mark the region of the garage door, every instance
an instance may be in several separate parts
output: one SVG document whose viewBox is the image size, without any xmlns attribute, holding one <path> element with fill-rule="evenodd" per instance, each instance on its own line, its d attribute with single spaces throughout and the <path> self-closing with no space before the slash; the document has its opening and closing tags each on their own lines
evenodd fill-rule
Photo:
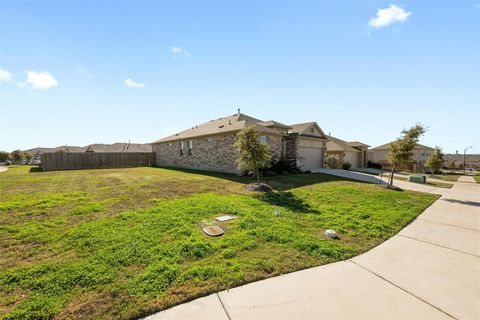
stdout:
<svg viewBox="0 0 480 320">
<path fill-rule="evenodd" d="M 298 150 L 299 161 L 299 165 L 300 169 L 304 171 L 323 167 L 323 148 L 309 147 L 299 147 Z"/>
<path fill-rule="evenodd" d="M 343 161 L 351 164 L 352 168 L 357 168 L 361 167 L 361 152 L 346 152 Z"/>
</svg>

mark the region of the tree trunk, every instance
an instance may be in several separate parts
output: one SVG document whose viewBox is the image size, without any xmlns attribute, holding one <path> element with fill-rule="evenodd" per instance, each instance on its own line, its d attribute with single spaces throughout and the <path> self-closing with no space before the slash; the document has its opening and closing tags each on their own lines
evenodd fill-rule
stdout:
<svg viewBox="0 0 480 320">
<path fill-rule="evenodd" d="M 257 184 L 260 184 L 260 180 L 259 173 L 258 165 L 255 170 L 256 172 L 257 180 Z"/>
<path fill-rule="evenodd" d="M 393 178 L 395 167 L 394 165 L 393 165 L 391 170 L 388 184 L 388 187 L 392 187 L 393 183 Z"/>
</svg>

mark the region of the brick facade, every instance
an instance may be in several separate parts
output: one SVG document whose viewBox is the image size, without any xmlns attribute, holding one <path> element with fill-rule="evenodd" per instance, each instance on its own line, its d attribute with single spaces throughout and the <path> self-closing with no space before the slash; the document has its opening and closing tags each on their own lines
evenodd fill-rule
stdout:
<svg viewBox="0 0 480 320">
<path fill-rule="evenodd" d="M 153 144 L 153 151 L 156 155 L 156 165 L 161 166 L 168 166 L 209 171 L 213 171 L 240 174 L 243 172 L 237 167 L 236 161 L 237 157 L 237 152 L 235 147 L 236 133 L 229 133 L 220 135 L 199 137 L 185 140 L 159 143 Z M 268 135 L 268 140 L 269 150 L 273 156 L 281 157 L 282 137 L 275 135 Z M 183 156 L 181 152 L 181 142 L 183 142 Z M 190 141 L 193 146 L 189 150 Z"/>
</svg>

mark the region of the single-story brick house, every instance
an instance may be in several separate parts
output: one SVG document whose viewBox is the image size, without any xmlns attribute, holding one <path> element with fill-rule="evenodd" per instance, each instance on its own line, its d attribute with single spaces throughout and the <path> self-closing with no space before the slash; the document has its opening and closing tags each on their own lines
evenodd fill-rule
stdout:
<svg viewBox="0 0 480 320">
<path fill-rule="evenodd" d="M 335 137 L 329 135 L 328 138 L 326 154 L 328 156 L 337 156 L 341 159 L 342 163 L 350 163 L 353 168 L 359 168 L 366 167 L 367 163 L 367 154 L 369 145 L 365 144 L 361 142 L 357 141 L 348 142 Z"/>
<path fill-rule="evenodd" d="M 427 160 L 433 152 L 434 148 L 417 143 L 413 151 L 413 160 L 412 167 L 408 169 L 416 172 L 420 172 L 424 170 L 424 165 Z M 378 146 L 374 148 L 369 149 L 368 156 L 368 160 L 376 162 L 381 164 L 385 166 L 388 165 L 387 154 L 388 156 L 388 148 L 392 142 Z"/>
<path fill-rule="evenodd" d="M 161 166 L 168 166 L 202 170 L 241 174 L 242 172 L 236 164 L 237 154 L 235 143 L 238 132 L 244 128 L 252 126 L 259 132 L 262 143 L 267 143 L 273 159 L 284 159 L 288 161 L 293 161 L 303 170 L 308 170 L 323 167 L 326 144 L 328 139 L 319 126 L 314 122 L 291 125 L 287 125 L 274 121 L 263 121 L 238 112 L 234 115 L 218 118 L 156 141 L 152 143 L 152 148 L 156 155 L 156 165 Z"/>
</svg>

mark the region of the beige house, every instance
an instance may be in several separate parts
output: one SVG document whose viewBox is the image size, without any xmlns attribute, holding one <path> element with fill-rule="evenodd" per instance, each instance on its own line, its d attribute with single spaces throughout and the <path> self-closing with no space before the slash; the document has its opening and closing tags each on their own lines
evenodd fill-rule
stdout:
<svg viewBox="0 0 480 320">
<path fill-rule="evenodd" d="M 240 113 L 233 115 L 212 120 L 206 123 L 198 125 L 178 133 L 156 141 L 152 143 L 152 148 L 156 155 L 156 165 L 161 166 L 168 166 L 239 174 L 243 173 L 236 164 L 237 156 L 235 145 L 237 133 L 244 128 L 253 126 L 259 132 L 261 142 L 267 144 L 273 159 L 284 159 L 288 161 L 294 161 L 303 170 L 323 167 L 323 160 L 327 138 L 315 122 L 290 126 L 274 121 L 263 121 Z"/>
<path fill-rule="evenodd" d="M 367 163 L 367 157 L 368 149 L 369 145 L 356 141 L 348 142 L 332 136 L 328 136 L 329 141 L 327 143 L 326 155 L 330 157 L 330 155 L 339 157 L 343 163 L 350 163 L 352 168 L 359 168 L 366 167 Z"/>
<path fill-rule="evenodd" d="M 310 122 L 306 123 L 291 125 L 291 128 L 288 133 L 288 136 L 284 137 L 287 147 L 286 161 L 295 161 L 300 169 L 304 171 L 324 167 L 324 159 L 326 147 L 328 139 L 316 122 Z"/>
<path fill-rule="evenodd" d="M 433 153 L 434 149 L 428 146 L 423 145 L 416 143 L 413 153 L 413 159 L 414 161 L 409 169 L 416 172 L 423 171 L 424 169 L 424 165 L 428 158 Z M 388 164 L 387 156 L 389 147 L 392 142 L 386 144 L 378 146 L 369 150 L 368 155 L 368 160 L 381 164 L 386 167 Z"/>
</svg>

